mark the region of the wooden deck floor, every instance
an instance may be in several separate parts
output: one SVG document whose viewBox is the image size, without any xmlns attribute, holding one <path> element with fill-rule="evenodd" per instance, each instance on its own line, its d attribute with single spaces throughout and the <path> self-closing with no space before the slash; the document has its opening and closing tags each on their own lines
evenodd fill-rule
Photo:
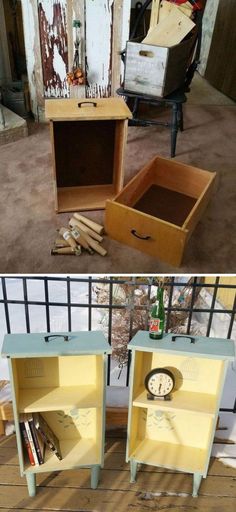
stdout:
<svg viewBox="0 0 236 512">
<path fill-rule="evenodd" d="M 106 446 L 105 465 L 102 471 L 100 483 L 97 490 L 90 490 L 90 471 L 86 469 L 79 470 L 37 475 L 37 495 L 33 499 L 28 496 L 25 478 L 20 478 L 15 436 L 13 435 L 0 441 L 0 512 L 5 512 L 13 510 L 43 511 L 110 512 L 145 512 L 154 511 L 189 512 L 236 512 L 236 469 L 224 465 L 216 459 L 211 460 L 208 477 L 202 481 L 198 498 L 192 498 L 192 479 L 191 475 L 168 471 L 143 465 L 139 470 L 136 483 L 130 484 L 129 465 L 125 463 L 125 435 L 121 432 L 109 432 L 106 437 Z"/>
</svg>

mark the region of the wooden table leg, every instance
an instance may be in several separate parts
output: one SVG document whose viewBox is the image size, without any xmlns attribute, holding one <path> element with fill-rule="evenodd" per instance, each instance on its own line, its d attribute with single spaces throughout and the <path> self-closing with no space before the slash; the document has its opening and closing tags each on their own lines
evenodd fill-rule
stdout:
<svg viewBox="0 0 236 512">
<path fill-rule="evenodd" d="M 137 466 L 138 464 L 134 459 L 130 459 L 130 465 L 131 477 L 130 482 L 133 483 L 136 481 Z"/>
<path fill-rule="evenodd" d="M 96 465 L 91 467 L 91 487 L 92 489 L 96 489 L 98 485 L 100 475 L 100 471 L 101 467 L 98 465 Z"/>
<path fill-rule="evenodd" d="M 34 473 L 33 473 L 26 474 L 26 477 L 28 489 L 29 495 L 30 497 L 34 497 L 36 494 L 36 475 Z"/>
</svg>

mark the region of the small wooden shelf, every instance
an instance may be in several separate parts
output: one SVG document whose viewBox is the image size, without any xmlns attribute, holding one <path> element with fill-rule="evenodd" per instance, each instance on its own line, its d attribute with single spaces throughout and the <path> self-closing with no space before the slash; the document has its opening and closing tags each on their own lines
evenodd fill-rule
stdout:
<svg viewBox="0 0 236 512">
<path fill-rule="evenodd" d="M 136 444 L 138 445 L 131 454 L 130 459 L 134 458 L 138 462 L 158 466 L 165 467 L 169 469 L 173 469 L 193 473 L 202 471 L 205 465 L 205 461 L 207 454 L 207 450 L 194 447 L 181 445 L 165 442 L 159 442 L 155 440 L 145 439 Z"/>
<path fill-rule="evenodd" d="M 55 411 L 59 409 L 72 408 L 81 408 L 85 407 L 88 408 L 97 407 L 102 405 L 101 400 L 102 400 L 101 393 L 99 394 L 97 386 L 87 385 L 85 386 L 73 386 L 53 387 L 29 389 L 20 390 L 19 406 L 19 412 L 22 413 L 48 411 Z"/>
<path fill-rule="evenodd" d="M 98 443 L 95 442 L 94 439 L 84 439 L 74 440 L 69 439 L 67 440 L 60 440 L 60 446 L 63 458 L 60 460 L 48 449 L 46 450 L 44 463 L 38 466 L 29 466 L 27 462 L 25 469 L 25 473 L 37 473 L 66 470 L 78 468 L 82 466 L 88 466 L 100 463 L 100 457 L 101 457 Z"/>
<path fill-rule="evenodd" d="M 154 408 L 161 410 L 169 410 L 188 411 L 211 416 L 214 416 L 216 408 L 216 397 L 213 395 L 201 393 L 184 391 L 178 390 L 172 393 L 172 398 L 170 401 L 154 400 L 147 400 L 147 390 L 141 390 L 133 401 L 133 406 L 140 407 Z"/>
</svg>

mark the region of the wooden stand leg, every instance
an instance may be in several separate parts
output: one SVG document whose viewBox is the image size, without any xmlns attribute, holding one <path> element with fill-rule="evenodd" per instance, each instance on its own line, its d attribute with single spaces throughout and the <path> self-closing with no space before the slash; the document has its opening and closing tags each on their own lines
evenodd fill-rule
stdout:
<svg viewBox="0 0 236 512">
<path fill-rule="evenodd" d="M 28 489 L 29 495 L 30 497 L 34 497 L 36 494 L 36 475 L 34 474 L 27 474 L 26 477 Z"/>
<path fill-rule="evenodd" d="M 202 478 L 202 475 L 198 473 L 194 473 L 193 478 L 193 491 L 192 496 L 194 497 L 198 496 L 198 492 Z"/>
<path fill-rule="evenodd" d="M 133 459 L 130 460 L 130 465 L 131 477 L 130 482 L 133 483 L 136 481 L 137 465 L 138 463 Z"/>
<path fill-rule="evenodd" d="M 178 109 L 177 104 L 173 104 L 172 111 L 171 133 L 171 158 L 175 157 L 176 143 L 178 128 Z"/>
<path fill-rule="evenodd" d="M 96 489 L 98 485 L 100 473 L 100 469 L 101 469 L 99 465 L 98 465 L 91 467 L 91 487 L 92 489 Z"/>
</svg>

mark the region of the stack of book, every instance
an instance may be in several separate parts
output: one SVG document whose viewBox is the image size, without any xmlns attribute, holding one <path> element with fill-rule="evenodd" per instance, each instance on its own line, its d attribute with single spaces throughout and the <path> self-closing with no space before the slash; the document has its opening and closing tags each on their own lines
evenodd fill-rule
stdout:
<svg viewBox="0 0 236 512">
<path fill-rule="evenodd" d="M 20 415 L 19 421 L 20 429 L 24 446 L 25 446 L 29 461 L 32 466 L 37 465 L 43 464 L 45 459 L 45 451 L 46 445 L 56 455 L 59 460 L 63 459 L 62 458 L 59 441 L 57 437 L 41 414 L 37 413 L 25 413 Z"/>
</svg>

